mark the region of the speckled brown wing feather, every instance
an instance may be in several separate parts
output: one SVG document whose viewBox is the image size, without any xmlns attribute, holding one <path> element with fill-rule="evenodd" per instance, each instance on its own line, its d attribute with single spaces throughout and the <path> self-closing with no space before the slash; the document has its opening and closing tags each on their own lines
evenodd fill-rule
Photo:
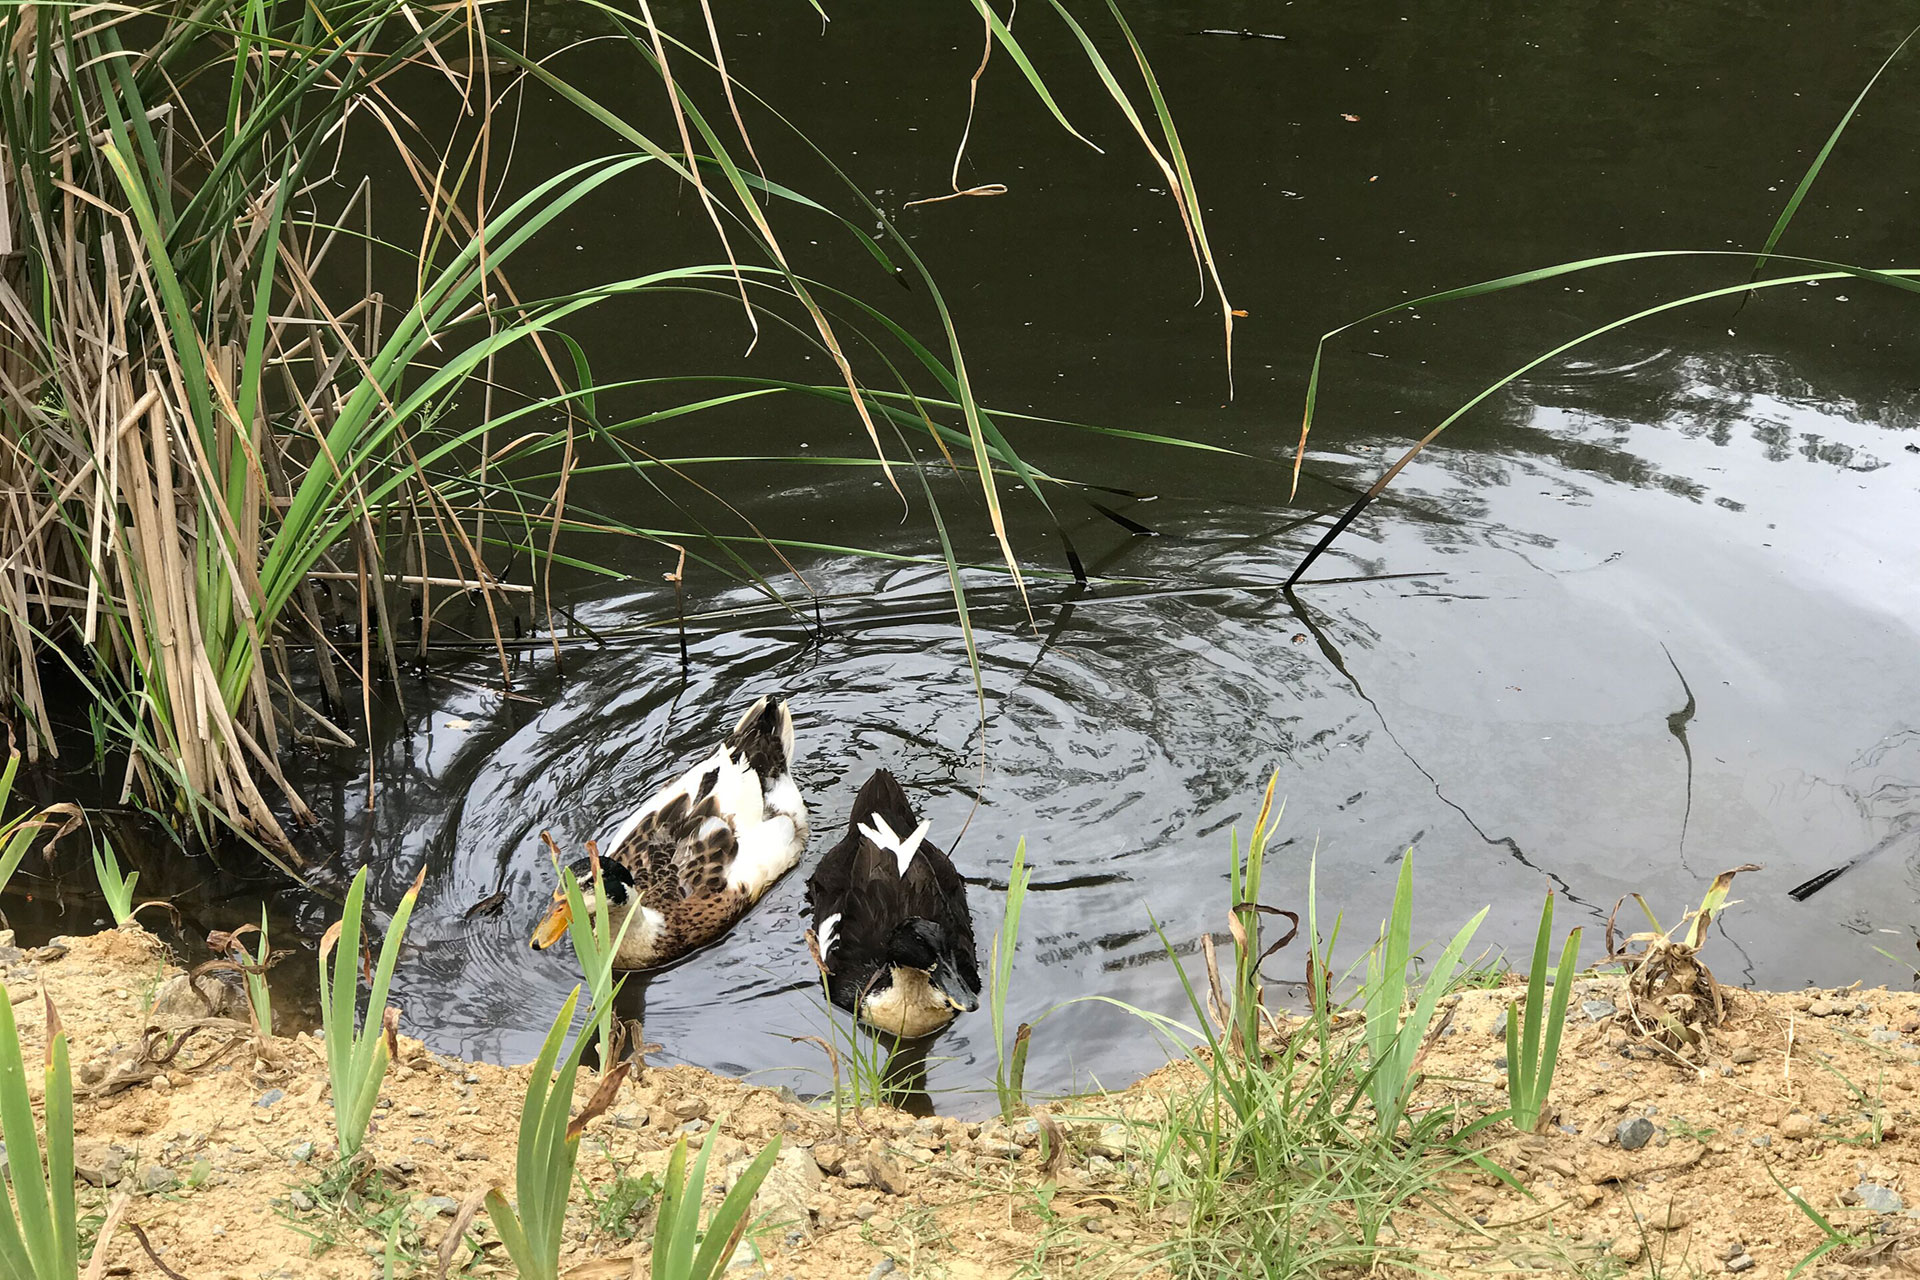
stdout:
<svg viewBox="0 0 1920 1280">
<path fill-rule="evenodd" d="M 645 819 L 611 856 L 634 874 L 641 904 L 658 912 L 665 919 L 667 931 L 661 950 L 679 950 L 699 945 L 727 929 L 749 905 L 742 894 L 728 886 L 728 872 L 738 852 L 737 837 L 730 823 L 721 816 L 713 788 L 717 773 L 709 771 L 692 795 L 678 795 Z"/>
</svg>

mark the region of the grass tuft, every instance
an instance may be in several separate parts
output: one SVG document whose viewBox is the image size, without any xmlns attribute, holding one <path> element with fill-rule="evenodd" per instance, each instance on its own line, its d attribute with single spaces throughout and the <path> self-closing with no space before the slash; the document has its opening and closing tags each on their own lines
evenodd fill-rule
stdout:
<svg viewBox="0 0 1920 1280">
<path fill-rule="evenodd" d="M 486 1192 L 487 1211 L 522 1280 L 557 1280 L 566 1213 L 581 1136 L 586 1126 L 611 1104 L 630 1067 L 624 1062 L 604 1073 L 592 1098 L 577 1116 L 569 1116 L 581 1054 L 596 1028 L 594 1019 L 576 1036 L 563 1061 L 559 1051 L 573 1020 L 580 992 L 577 986 L 562 1006 L 533 1065 L 529 1089 L 522 1108 L 516 1161 L 515 1202 L 509 1203 L 499 1187 Z"/>
<path fill-rule="evenodd" d="M 318 950 L 320 1005 L 340 1156 L 344 1162 L 360 1152 L 389 1062 L 397 1049 L 398 1012 L 387 1006 L 388 990 L 404 932 L 419 893 L 425 869 L 402 898 L 387 929 L 373 973 L 366 1015 L 356 1030 L 355 1013 L 361 969 L 362 908 L 368 869 L 361 867 L 349 888 L 342 920 L 329 927 Z"/>
<path fill-rule="evenodd" d="M 1361 998 L 1364 1014 L 1363 1030 L 1368 1064 L 1363 1080 L 1374 1107 L 1377 1123 L 1384 1136 L 1396 1133 L 1419 1081 L 1418 1064 L 1437 1003 L 1464 971 L 1461 961 L 1466 947 L 1488 912 L 1484 907 L 1451 940 L 1418 987 L 1409 982 L 1408 973 L 1412 958 L 1413 854 L 1410 848 L 1403 856 L 1391 914 L 1368 958 Z"/>
<path fill-rule="evenodd" d="M 75 1280 L 78 1273 L 78 1228 L 74 1186 L 73 1099 L 67 1038 L 50 998 L 46 1003 L 48 1033 L 43 1091 L 44 1137 L 38 1131 L 11 1000 L 4 986 L 0 986 L 0 1133 L 9 1155 L 5 1192 L 0 1192 L 0 1267 L 23 1280 Z M 104 1228 L 95 1247 L 96 1254 L 104 1248 L 107 1232 Z"/>
<path fill-rule="evenodd" d="M 1564 945 L 1549 997 L 1548 965 L 1555 897 L 1550 891 L 1545 899 L 1530 967 L 1523 1008 L 1509 1001 L 1506 1034 L 1511 1123 L 1523 1132 L 1539 1132 L 1551 1118 L 1547 1105 L 1560 1046 L 1582 932 L 1581 928 L 1572 929 Z"/>
<path fill-rule="evenodd" d="M 1004 913 L 1000 929 L 993 942 L 991 957 L 990 1017 L 996 1052 L 995 1083 L 1002 1119 L 1011 1119 L 1023 1106 L 1024 1071 L 1031 1027 L 1024 1022 L 1017 1027 L 1010 1046 L 1005 1031 L 1005 1005 L 1011 986 L 1013 960 L 1019 937 L 1021 916 L 1032 873 L 1027 863 L 1024 837 L 1016 846 L 1004 902 Z"/>
<path fill-rule="evenodd" d="M 123 874 L 111 841 L 99 836 L 92 842 L 92 858 L 97 880 L 116 926 L 123 926 L 134 918 L 133 893 L 140 874 L 136 872 Z"/>
<path fill-rule="evenodd" d="M 725 1272 L 749 1225 L 752 1200 L 779 1154 L 780 1141 L 777 1137 L 754 1158 L 710 1217 L 703 1232 L 700 1227 L 701 1207 L 707 1182 L 707 1167 L 719 1133 L 717 1127 L 710 1132 L 689 1168 L 685 1136 L 677 1141 L 665 1172 L 653 1238 L 651 1280 L 713 1280 Z"/>
</svg>

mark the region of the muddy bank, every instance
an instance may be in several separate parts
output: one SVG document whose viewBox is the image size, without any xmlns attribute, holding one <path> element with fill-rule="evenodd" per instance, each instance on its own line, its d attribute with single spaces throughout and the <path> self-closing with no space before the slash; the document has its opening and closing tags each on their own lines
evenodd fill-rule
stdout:
<svg viewBox="0 0 1920 1280">
<path fill-rule="evenodd" d="M 1884 990 L 1733 996 L 1730 1020 L 1700 1065 L 1681 1067 L 1634 1042 L 1611 1014 L 1615 979 L 1581 979 L 1555 1089 L 1559 1122 L 1544 1137 L 1498 1137 L 1486 1152 L 1520 1180 L 1524 1193 L 1490 1176 L 1457 1177 L 1445 1203 L 1421 1199 L 1400 1214 L 1391 1243 L 1419 1268 L 1516 1268 L 1599 1275 L 1627 1268 L 1783 1277 L 1826 1236 L 1781 1188 L 1784 1184 L 1858 1240 L 1819 1259 L 1811 1273 L 1851 1274 L 1905 1261 L 1920 1226 L 1920 1145 L 1914 1141 L 1920 998 Z M 83 1214 L 121 1191 L 167 1267 L 194 1280 L 381 1275 L 391 1249 L 397 1274 L 427 1274 L 457 1205 L 475 1190 L 509 1182 L 525 1070 L 441 1058 L 404 1037 L 368 1142 L 378 1178 L 355 1204 L 332 1178 L 333 1131 L 322 1046 L 308 1035 L 257 1044 L 243 1024 L 222 1022 L 186 990 L 165 947 L 144 932 L 118 929 L 33 952 L 0 951 L 31 1061 L 44 1037 L 44 989 L 72 1037 L 81 1169 Z M 1190 1228 L 1183 1203 L 1156 1203 L 1152 1119 L 1166 1093 L 1199 1083 L 1192 1064 L 1177 1064 L 1126 1091 L 1049 1107 L 1069 1142 L 1051 1168 L 1041 1159 L 1040 1121 L 970 1123 L 873 1109 L 854 1116 L 684 1066 L 641 1071 L 584 1141 L 565 1261 L 584 1277 L 644 1274 L 647 1175 L 660 1171 L 677 1136 L 719 1128 L 715 1183 L 776 1134 L 786 1149 L 761 1198 L 765 1220 L 743 1249 L 740 1276 L 807 1277 L 1164 1274 L 1163 1243 Z M 1457 1101 L 1469 1115 L 1502 1106 L 1503 1041 L 1495 1032 L 1508 992 L 1471 990 L 1457 997 L 1428 1057 L 1424 1105 Z M 511 1272 L 482 1215 L 454 1260 L 468 1275 Z M 136 1276 L 158 1272 L 124 1230 L 109 1257 Z"/>
</svg>

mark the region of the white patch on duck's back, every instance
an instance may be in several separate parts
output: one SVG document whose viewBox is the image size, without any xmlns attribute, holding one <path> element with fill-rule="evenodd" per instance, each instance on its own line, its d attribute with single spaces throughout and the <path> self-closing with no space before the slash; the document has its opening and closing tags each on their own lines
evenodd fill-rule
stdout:
<svg viewBox="0 0 1920 1280">
<path fill-rule="evenodd" d="M 720 751 L 722 759 L 718 780 L 713 788 L 719 813 L 730 821 L 738 833 L 744 834 L 747 829 L 763 821 L 766 816 L 766 807 L 760 778 L 744 760 L 733 760 L 724 747 Z"/>
<path fill-rule="evenodd" d="M 684 773 L 667 786 L 647 799 L 616 831 L 613 837 L 601 846 L 603 853 L 610 854 L 617 851 L 639 825 L 679 796 L 685 796 L 690 802 L 700 791 L 702 780 L 709 773 L 719 769 L 723 780 L 728 759 L 724 744 Z"/>
<path fill-rule="evenodd" d="M 797 863 L 805 842 L 805 831 L 784 815 L 778 815 L 753 825 L 736 827 L 737 851 L 728 871 L 728 887 L 745 893 L 750 902 L 757 901 L 777 880 Z"/>
<path fill-rule="evenodd" d="M 913 1038 L 928 1035 L 948 1025 L 956 1010 L 932 986 L 927 973 L 919 969 L 893 966 L 891 985 L 870 995 L 862 1001 L 861 1018 L 876 1029 L 904 1038 Z"/>
<path fill-rule="evenodd" d="M 871 825 L 861 828 L 862 833 L 877 846 L 896 855 L 899 875 L 904 878 L 919 847 L 930 830 L 931 821 L 922 821 L 911 834 L 904 839 L 894 833 L 883 817 L 875 813 L 871 819 Z"/>
<path fill-rule="evenodd" d="M 822 921 L 817 932 L 817 939 L 823 959 L 830 957 L 835 938 L 837 927 L 842 918 L 842 913 L 836 912 Z"/>
<path fill-rule="evenodd" d="M 808 827 L 806 808 L 800 791 L 790 773 L 784 773 L 766 782 L 764 801 L 767 810 L 772 814 L 784 815 L 793 819 L 796 826 L 804 835 Z"/>
</svg>

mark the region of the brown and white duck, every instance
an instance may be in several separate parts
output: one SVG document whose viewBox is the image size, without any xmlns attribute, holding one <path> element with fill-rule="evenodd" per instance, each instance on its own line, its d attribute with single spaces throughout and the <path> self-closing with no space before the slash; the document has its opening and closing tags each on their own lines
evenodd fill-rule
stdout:
<svg viewBox="0 0 1920 1280">
<path fill-rule="evenodd" d="M 601 873 L 611 926 L 617 935 L 631 912 L 638 911 L 612 961 L 615 969 L 638 970 L 665 965 L 725 935 L 800 858 L 809 835 L 806 807 L 792 774 L 794 734 L 791 712 L 784 699 L 770 695 L 757 701 L 715 751 L 645 802 L 602 844 Z M 563 893 L 556 893 L 553 905 L 532 936 L 532 946 L 545 949 L 566 935 L 572 914 Z M 581 882 L 589 911 L 595 907 L 590 860 L 582 857 L 569 868 Z"/>
</svg>

